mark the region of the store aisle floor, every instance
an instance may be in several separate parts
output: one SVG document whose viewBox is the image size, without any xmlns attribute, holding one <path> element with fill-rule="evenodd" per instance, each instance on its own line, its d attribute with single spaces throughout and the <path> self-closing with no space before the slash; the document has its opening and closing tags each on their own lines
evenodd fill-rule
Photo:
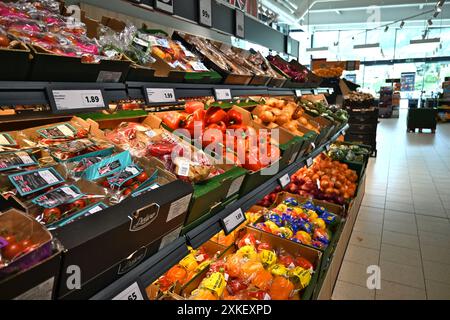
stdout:
<svg viewBox="0 0 450 320">
<path fill-rule="evenodd" d="M 450 299 L 450 135 L 450 123 L 438 125 L 436 134 L 426 133 L 420 134 L 406 133 L 406 118 L 407 110 L 401 110 L 400 119 L 382 119 L 378 129 L 378 157 L 370 160 L 367 170 L 366 193 L 358 216 L 333 295 L 334 299 Z M 372 265 L 379 266 L 381 275 L 381 290 L 369 290 L 366 284 L 368 277 L 367 268 Z"/>
</svg>

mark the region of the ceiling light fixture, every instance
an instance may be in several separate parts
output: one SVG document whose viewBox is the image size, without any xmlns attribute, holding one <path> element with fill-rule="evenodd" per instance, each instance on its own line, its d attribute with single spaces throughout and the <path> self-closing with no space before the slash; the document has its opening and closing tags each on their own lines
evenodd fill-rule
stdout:
<svg viewBox="0 0 450 320">
<path fill-rule="evenodd" d="M 353 48 L 356 53 L 360 55 L 379 55 L 381 52 L 380 43 L 371 43 L 373 44 L 368 44 L 354 45 L 354 47 Z"/>
<path fill-rule="evenodd" d="M 410 43 L 411 48 L 416 52 L 425 53 L 425 54 L 430 53 L 430 54 L 437 49 L 440 43 L 440 38 L 432 38 L 430 39 L 423 39 L 411 40 Z"/>
<path fill-rule="evenodd" d="M 432 19 L 428 19 L 427 22 L 429 26 L 433 25 Z"/>
<path fill-rule="evenodd" d="M 400 29 L 402 29 L 404 27 L 405 23 L 403 20 L 400 24 Z"/>
<path fill-rule="evenodd" d="M 387 25 L 384 30 L 384 32 L 387 32 L 389 30 L 389 26 Z"/>
</svg>

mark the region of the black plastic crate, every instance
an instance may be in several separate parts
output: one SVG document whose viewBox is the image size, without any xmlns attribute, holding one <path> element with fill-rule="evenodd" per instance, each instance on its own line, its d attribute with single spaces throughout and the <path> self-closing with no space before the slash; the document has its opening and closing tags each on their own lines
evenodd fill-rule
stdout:
<svg viewBox="0 0 450 320">
<path fill-rule="evenodd" d="M 377 124 L 362 124 L 350 123 L 349 128 L 347 132 L 353 134 L 376 134 L 377 130 Z"/>
</svg>

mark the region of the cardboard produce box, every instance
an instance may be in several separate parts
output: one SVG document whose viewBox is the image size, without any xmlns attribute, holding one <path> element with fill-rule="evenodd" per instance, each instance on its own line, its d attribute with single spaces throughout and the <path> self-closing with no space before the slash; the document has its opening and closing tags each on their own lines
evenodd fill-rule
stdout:
<svg viewBox="0 0 450 320">
<path fill-rule="evenodd" d="M 242 67 L 238 62 L 230 61 L 210 40 L 181 32 L 175 31 L 172 36 L 172 39 L 180 41 L 190 50 L 196 54 L 202 57 L 203 62 L 209 70 L 214 70 L 220 74 L 223 79 L 223 84 L 247 85 L 252 81 L 253 75 L 250 70 Z M 241 72 L 237 72 L 231 71 L 218 62 L 218 60 L 226 61 L 227 66 L 233 66 L 233 68 L 241 70 Z M 204 46 L 200 47 L 196 44 L 198 42 L 205 43 L 208 47 Z"/>
<path fill-rule="evenodd" d="M 313 264 L 315 271 L 309 284 L 305 289 L 301 291 L 300 296 L 294 297 L 294 300 L 308 300 L 312 297 L 317 281 L 319 273 L 317 270 L 319 270 L 322 257 L 322 253 L 319 251 L 285 239 L 247 227 L 244 227 L 238 231 L 240 236 L 249 233 L 253 234 L 256 240 L 257 240 L 271 244 L 274 249 L 279 248 L 283 248 L 285 251 L 293 256 L 300 256 L 305 258 Z M 209 269 L 205 269 L 205 270 L 192 279 L 192 280 L 179 295 L 184 298 L 188 298 L 191 294 L 193 290 L 197 289 L 201 282 L 205 277 Z M 234 253 L 237 248 L 233 245 L 230 249 L 227 250 L 224 256 Z"/>
<path fill-rule="evenodd" d="M 164 295 L 169 294 L 174 294 L 179 297 L 183 297 L 185 291 L 192 291 L 191 287 L 197 283 L 196 279 L 199 274 L 203 273 L 204 270 L 209 268 L 209 264 L 204 266 L 203 268 L 199 269 L 202 263 L 198 262 L 199 265 L 195 275 L 189 275 L 193 277 L 184 284 L 175 283 L 169 288 L 168 292 L 161 292 L 158 285 L 157 280 L 150 284 L 146 289 L 147 296 L 151 300 L 160 300 Z M 212 241 L 208 241 L 201 245 L 201 246 L 204 251 L 201 251 L 207 254 L 211 262 L 213 262 L 215 258 L 220 258 L 230 254 L 231 250 L 233 249 L 231 245 L 227 247 L 216 243 Z M 183 259 L 177 264 L 182 263 Z"/>
<path fill-rule="evenodd" d="M 285 168 L 285 167 L 301 157 L 305 152 L 308 148 L 311 141 L 313 137 L 317 136 L 315 133 L 300 125 L 299 126 L 299 131 L 302 132 L 303 136 L 298 136 L 293 134 L 285 128 L 281 126 L 276 127 L 279 133 L 279 142 L 278 144 L 282 154 L 281 168 Z M 256 129 L 272 129 L 261 124 L 257 123 L 253 120 L 255 116 L 249 111 L 255 111 L 262 106 L 259 105 L 254 108 L 250 108 L 232 107 L 234 108 L 244 115 L 245 121 L 249 123 Z"/>
</svg>

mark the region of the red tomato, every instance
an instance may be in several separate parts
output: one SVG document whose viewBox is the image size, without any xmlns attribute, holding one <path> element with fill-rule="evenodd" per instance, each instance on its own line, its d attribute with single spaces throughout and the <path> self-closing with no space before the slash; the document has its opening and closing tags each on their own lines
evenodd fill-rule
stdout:
<svg viewBox="0 0 450 320">
<path fill-rule="evenodd" d="M 29 239 L 25 240 L 23 240 L 19 243 L 22 248 L 23 252 L 23 253 L 27 253 L 32 251 L 35 247 L 35 244 Z"/>
<path fill-rule="evenodd" d="M 59 208 L 55 207 L 56 208 L 49 208 L 45 209 L 43 213 L 44 215 L 44 219 L 46 223 L 57 221 L 61 218 L 61 211 Z"/>
<path fill-rule="evenodd" d="M 127 187 L 131 186 L 134 182 L 134 179 L 130 179 L 128 180 L 122 184 L 122 187 Z"/>
<path fill-rule="evenodd" d="M 141 182 L 141 183 L 146 181 L 149 178 L 147 173 L 144 171 L 141 173 L 136 177 L 134 178 L 138 181 Z"/>
<path fill-rule="evenodd" d="M 71 203 L 70 202 L 69 208 L 70 210 L 75 209 L 81 209 L 85 207 L 86 205 L 86 201 L 82 199 L 79 199 L 75 201 Z"/>
<path fill-rule="evenodd" d="M 139 188 L 140 185 L 137 183 L 136 183 L 132 185 L 131 188 L 133 190 L 137 190 L 135 189 Z"/>
<path fill-rule="evenodd" d="M 110 184 L 109 183 L 106 179 L 101 183 L 104 188 L 110 188 Z"/>
<path fill-rule="evenodd" d="M 23 251 L 23 248 L 18 243 L 14 243 L 12 244 L 5 246 L 7 247 L 2 248 L 2 257 L 8 260 L 12 260 L 17 256 Z"/>
<path fill-rule="evenodd" d="M 16 241 L 16 240 L 15 236 L 11 235 L 7 235 L 9 236 L 5 236 L 4 238 L 8 243 L 9 244 L 15 243 Z"/>
<path fill-rule="evenodd" d="M 127 189 L 124 189 L 122 194 L 124 195 L 122 196 L 128 196 L 132 191 L 132 189 L 130 188 L 126 188 Z"/>
</svg>

